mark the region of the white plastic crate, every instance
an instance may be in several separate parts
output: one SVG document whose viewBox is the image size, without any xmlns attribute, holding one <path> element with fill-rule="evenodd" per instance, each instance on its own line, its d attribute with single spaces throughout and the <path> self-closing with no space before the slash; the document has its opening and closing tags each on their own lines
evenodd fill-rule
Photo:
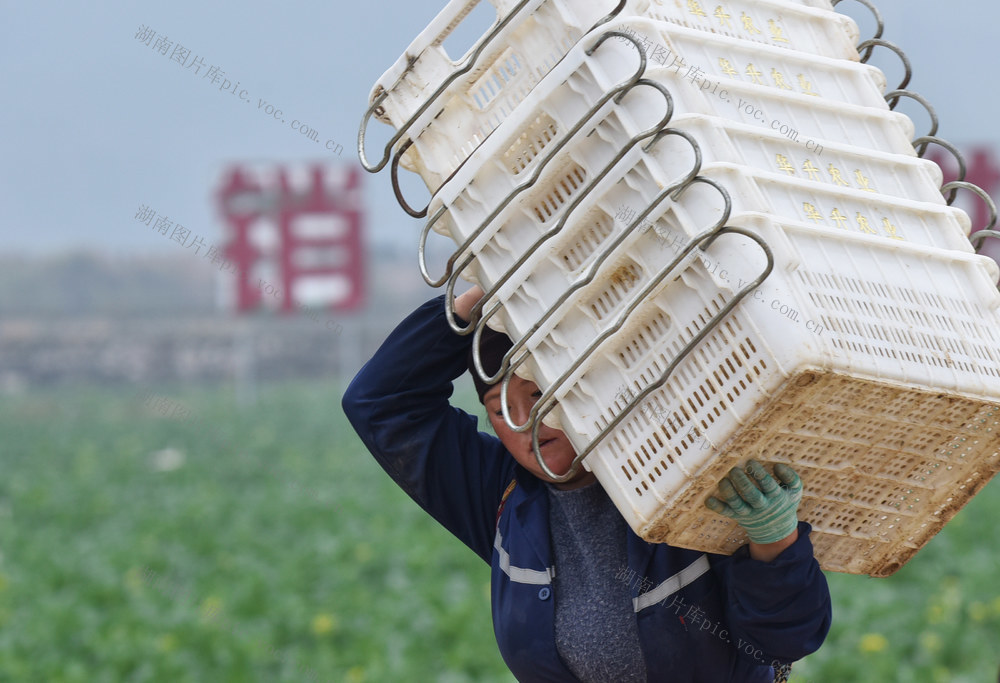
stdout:
<svg viewBox="0 0 1000 683">
<path fill-rule="evenodd" d="M 583 463 L 596 474 L 638 534 L 647 540 L 728 554 L 747 540 L 736 524 L 701 507 L 727 470 L 751 457 L 793 465 L 807 484 L 800 517 L 813 524 L 817 554 L 824 569 L 881 575 L 892 573 L 911 556 L 1000 468 L 1000 322 L 996 264 L 982 257 L 906 245 L 873 244 L 858 237 L 834 237 L 813 228 L 758 217 L 753 228 L 771 243 L 789 241 L 759 297 L 751 295 L 676 368 L 668 382 L 628 415 Z M 644 387 L 659 378 L 676 353 L 730 298 L 747 251 L 738 237 L 726 235 L 677 279 L 671 278 L 555 394 L 560 403 L 545 421 L 563 427 L 581 451 Z M 647 247 L 632 249 L 608 266 L 612 274 L 579 293 L 569 310 L 592 317 L 596 326 L 607 325 L 648 279 L 654 262 Z M 526 374 L 548 387 L 576 352 L 562 343 L 576 337 L 567 321 L 530 347 Z M 729 286 L 719 276 L 718 263 L 729 268 Z"/>
<path fill-rule="evenodd" d="M 605 249 L 610 242 L 607 216 L 617 214 L 624 206 L 634 216 L 655 200 L 656 196 L 691 173 L 694 152 L 671 146 L 690 144 L 681 138 L 667 137 L 647 154 L 634 147 L 586 197 L 580 198 L 613 159 L 613 153 L 635 138 L 615 109 L 597 123 L 593 135 L 587 127 L 557 155 L 532 187 L 525 189 L 474 238 L 474 229 L 509 190 L 503 183 L 504 164 L 484 164 L 482 173 L 463 187 L 476 189 L 476 193 L 462 192 L 452 205 L 451 215 L 463 229 L 452 234 L 456 241 L 470 243 L 462 252 L 476 257 L 460 275 L 478 282 L 488 290 L 505 280 L 499 296 L 505 308 L 499 319 L 501 326 L 522 333 L 548 312 L 572 281 L 544 265 L 549 253 L 558 250 L 557 244 L 570 240 Z M 886 197 L 858 190 L 836 191 L 830 186 L 727 164 L 716 163 L 702 167 L 701 176 L 719 179 L 732 198 L 733 222 L 743 213 L 768 212 L 791 219 L 812 220 L 817 228 L 834 235 L 851 231 L 873 241 L 911 242 L 972 253 L 968 240 L 969 220 L 965 213 L 947 206 Z M 705 185 L 689 189 L 683 201 L 670 206 L 687 237 L 697 235 L 719 220 L 724 203 L 717 191 Z M 503 130 L 483 148 L 483 154 L 490 155 L 492 146 L 506 144 Z M 598 205 L 605 218 L 597 221 L 587 215 Z M 514 137 L 524 145 L 531 138 L 522 134 Z M 496 195 L 488 201 L 483 195 L 491 189 Z M 581 339 L 589 338 L 588 331 L 578 330 Z M 519 157 L 522 151 L 516 148 L 511 156 Z"/>
<path fill-rule="evenodd" d="M 673 70 L 658 68 L 648 72 L 647 77 L 666 84 L 674 98 L 681 103 L 680 111 L 713 115 L 746 123 L 794 137 L 810 150 L 832 143 L 854 145 L 882 152 L 916 156 L 911 142 L 914 137 L 914 124 L 906 115 L 896 112 L 836 102 L 795 93 L 785 93 L 769 87 L 735 82 L 719 83 L 719 88 L 704 92 L 687 82 Z"/>
<path fill-rule="evenodd" d="M 725 3 L 678 0 L 652 0 L 644 14 L 649 18 L 678 24 L 685 27 L 754 43 L 818 54 L 833 58 L 858 61 L 860 57 L 855 47 L 860 40 L 858 26 L 849 17 L 829 11 L 824 11 L 793 2 L 777 0 L 729 0 Z"/>
<path fill-rule="evenodd" d="M 434 191 L 504 119 L 511 114 L 527 94 L 585 32 L 608 13 L 596 0 L 580 5 L 564 6 L 564 0 L 537 0 L 518 12 L 505 31 L 492 41 L 471 71 L 455 81 L 410 127 L 406 136 L 415 142 L 401 158 L 401 166 L 420 175 Z M 672 24 L 636 18 L 648 4 L 646 0 L 633 0 L 608 28 L 631 31 L 643 28 L 707 73 L 727 80 L 730 61 L 750 72 L 758 55 L 767 59 L 760 76 L 746 75 L 752 81 L 809 93 L 818 87 L 823 96 L 886 109 L 880 93 L 884 88 L 884 78 L 877 69 L 862 64 L 739 41 Z M 453 1 L 410 47 L 405 55 L 379 81 L 372 92 L 372 102 L 382 97 L 379 119 L 398 128 L 419 110 L 434 90 L 457 68 L 439 45 L 453 28 L 467 3 Z M 657 66 L 652 48 L 649 66 Z M 675 34 L 676 46 L 669 40 Z"/>
<path fill-rule="evenodd" d="M 377 119 L 398 129 L 415 116 L 404 137 L 414 140 L 414 146 L 401 160 L 401 165 L 411 170 L 419 167 L 429 187 L 435 188 L 508 116 L 535 85 L 595 23 L 606 17 L 615 6 L 603 0 L 488 0 L 501 19 L 509 18 L 509 23 L 490 41 L 488 31 L 475 43 L 486 45 L 472 67 L 451 82 L 423 113 L 416 115 L 435 92 L 458 72 L 475 50 L 464 56 L 447 54 L 442 43 L 481 0 L 452 0 L 411 44 L 400 58 L 376 83 L 370 97 L 372 103 L 378 102 Z M 647 0 L 632 0 L 634 7 L 641 9 Z M 383 154 L 379 149 L 369 161 L 374 164 Z"/>
<path fill-rule="evenodd" d="M 466 253 L 476 253 L 476 258 L 462 274 L 490 289 L 527 253 L 532 253 L 498 293 L 504 307 L 495 323 L 520 335 L 544 315 L 571 282 L 541 264 L 552 245 L 533 253 L 540 236 L 551 229 L 617 151 L 640 130 L 628 113 L 636 108 L 649 122 L 657 113 L 631 94 L 620 105 L 606 105 L 591 122 L 597 127 L 591 136 L 587 127 L 557 157 L 535 185 L 521 194 L 471 243 Z M 532 164 L 586 111 L 586 98 L 567 97 L 563 91 L 578 92 L 587 70 L 577 69 L 550 94 L 543 83 L 524 104 L 538 115 L 526 128 L 516 128 L 514 120 L 506 122 L 439 194 L 437 201 L 452 201 L 447 220 L 440 221 L 438 227 L 448 226 L 457 243 L 469 239 L 487 216 L 533 168 Z M 744 169 L 716 165 L 713 172 L 733 176 L 724 185 L 731 187 L 735 211 L 768 211 L 808 220 L 807 205 L 827 208 L 827 202 L 853 221 L 864 212 L 871 239 L 891 239 L 884 226 L 896 231 L 895 238 L 971 252 L 967 239 L 968 219 L 964 213 L 944 206 L 937 192 L 938 204 L 928 205 L 902 200 L 878 202 L 878 196 L 861 191 L 838 192 L 827 186 Z M 678 153 L 669 146 L 678 138 L 667 138 L 647 156 L 633 150 L 614 170 L 604 189 L 592 193 L 575 212 L 576 217 L 560 230 L 565 239 L 578 240 L 580 218 L 598 201 L 607 216 L 622 206 L 642 209 L 664 188 L 675 183 L 689 171 L 695 155 Z M 719 215 L 703 213 L 697 218 L 682 214 L 686 233 L 691 236 L 711 225 Z M 690 203 L 717 210 L 722 204 L 718 196 Z M 583 243 L 605 245 L 596 237 L 586 236 Z M 592 338 L 593 330 L 579 330 L 581 339 Z M 664 171 L 656 162 L 674 165 Z M 607 235 L 603 227 L 593 235 Z M 832 223 L 826 227 L 831 232 L 838 230 Z"/>
<path fill-rule="evenodd" d="M 766 132 L 775 132 L 774 123 L 788 121 L 805 121 L 793 131 L 783 124 L 777 126 L 777 132 L 800 142 L 804 151 L 815 151 L 829 143 L 868 147 L 882 152 L 916 157 L 910 141 L 914 133 L 912 121 L 904 115 L 883 109 L 835 103 L 805 95 L 787 94 L 768 87 L 736 83 L 714 92 L 692 83 L 674 69 L 647 68 L 646 77 L 661 83 L 670 91 L 677 118 L 686 113 L 701 113 L 742 122 Z M 502 144 L 493 139 L 484 149 L 477 149 L 467 163 L 434 198 L 446 204 L 488 163 L 498 163 L 499 155 L 506 155 L 512 170 L 523 170 L 541 155 L 536 153 L 521 158 L 511 157 L 519 135 L 529 136 L 539 149 L 564 134 L 591 105 L 635 73 L 639 63 L 635 45 L 619 40 L 606 40 L 589 58 L 584 51 L 596 43 L 598 35 L 591 35 L 574 49 L 527 97 L 510 124 L 500 133 Z M 639 112 L 636 129 L 655 120 L 655 116 L 641 113 L 646 110 L 663 111 L 663 96 L 648 87 L 633 88 L 623 109 Z M 487 190 L 495 195 L 514 186 L 509 179 L 502 188 Z"/>
<path fill-rule="evenodd" d="M 435 230 L 452 236 L 459 244 L 470 237 L 499 203 L 519 186 L 525 183 L 542 159 L 593 106 L 636 71 L 635 48 L 608 40 L 589 58 L 583 52 L 591 43 L 589 37 L 568 54 L 561 64 L 525 98 L 517 116 L 506 121 L 487 142 L 477 149 L 465 164 L 436 194 L 430 205 L 432 215 L 444 206 L 448 211 L 444 218 L 434 224 Z M 908 118 L 896 113 L 846 105 L 830 105 L 822 110 L 827 119 L 841 127 L 846 139 L 858 139 L 860 135 L 848 135 L 846 125 L 868 132 L 870 139 L 879 139 L 885 147 L 907 150 L 912 158 L 916 158 L 909 142 L 913 127 Z M 652 125 L 665 110 L 664 96 L 647 86 L 639 86 L 632 89 L 618 106 L 606 105 L 601 112 L 609 112 L 634 134 Z M 671 70 L 653 70 L 668 87 L 673 98 L 675 118 L 681 123 L 682 112 L 716 112 L 721 104 L 710 102 L 714 97 L 686 83 Z M 794 96 L 773 94 L 757 86 L 748 86 L 748 90 L 785 107 L 782 111 L 789 114 L 796 112 L 795 105 L 815 114 L 803 101 L 787 106 Z M 798 96 L 812 104 L 819 103 L 814 97 Z M 481 245 L 491 233 L 485 232 L 479 240 Z M 735 108 L 727 112 L 741 116 Z"/>
</svg>

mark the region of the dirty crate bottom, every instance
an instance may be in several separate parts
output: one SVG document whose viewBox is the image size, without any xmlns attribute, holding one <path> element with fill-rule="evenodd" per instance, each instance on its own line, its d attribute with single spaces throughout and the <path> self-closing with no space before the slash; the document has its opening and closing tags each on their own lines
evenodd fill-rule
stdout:
<svg viewBox="0 0 1000 683">
<path fill-rule="evenodd" d="M 1000 470 L 1000 404 L 827 372 L 808 370 L 791 377 L 757 418 L 738 431 L 717 457 L 695 475 L 652 522 L 638 531 L 644 540 L 727 555 L 748 541 L 743 531 L 733 522 L 704 508 L 703 502 L 729 470 L 754 457 L 769 466 L 781 461 L 795 468 L 805 484 L 798 518 L 813 525 L 811 539 L 823 570 L 885 577 L 896 572 Z"/>
</svg>

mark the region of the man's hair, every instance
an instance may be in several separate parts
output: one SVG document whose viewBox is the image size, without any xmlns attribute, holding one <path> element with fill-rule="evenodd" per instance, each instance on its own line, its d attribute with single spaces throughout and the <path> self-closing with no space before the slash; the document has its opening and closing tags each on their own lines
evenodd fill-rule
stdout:
<svg viewBox="0 0 1000 683">
<path fill-rule="evenodd" d="M 513 345 L 512 340 L 505 334 L 487 327 L 483 330 L 480 340 L 480 358 L 484 371 L 491 376 L 496 374 L 500 369 L 503 357 Z M 467 364 L 475 385 L 480 402 L 484 402 L 484 396 L 493 385 L 485 383 L 475 369 L 473 357 L 473 349 L 471 345 L 467 355 Z"/>
</svg>

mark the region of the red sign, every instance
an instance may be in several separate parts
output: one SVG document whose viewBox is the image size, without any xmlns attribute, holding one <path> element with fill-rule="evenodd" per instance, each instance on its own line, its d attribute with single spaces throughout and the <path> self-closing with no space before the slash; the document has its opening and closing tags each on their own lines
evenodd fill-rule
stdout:
<svg viewBox="0 0 1000 683">
<path fill-rule="evenodd" d="M 280 311 L 292 311 L 301 306 L 320 307 L 342 312 L 360 309 L 365 297 L 364 274 L 365 256 L 361 239 L 362 227 L 360 176 L 358 168 L 337 168 L 315 165 L 304 169 L 233 167 L 226 174 L 216 197 L 228 232 L 225 255 L 236 267 L 236 306 L 239 311 L 256 310 L 270 300 L 277 299 Z"/>
</svg>

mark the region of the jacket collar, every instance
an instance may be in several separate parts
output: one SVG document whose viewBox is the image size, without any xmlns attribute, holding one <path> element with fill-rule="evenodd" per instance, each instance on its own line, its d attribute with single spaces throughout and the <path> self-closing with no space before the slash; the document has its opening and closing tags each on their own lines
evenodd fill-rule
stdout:
<svg viewBox="0 0 1000 683">
<path fill-rule="evenodd" d="M 526 540 L 533 552 L 538 567 L 549 568 L 553 565 L 548 519 L 550 503 L 545 484 L 518 464 L 515 468 L 515 474 L 518 484 L 507 503 L 511 510 L 510 522 L 514 525 L 510 530 L 510 534 L 516 534 L 517 538 Z M 634 570 L 638 575 L 645 576 L 649 571 L 653 556 L 653 545 L 645 541 L 634 533 L 630 527 L 627 530 L 627 552 L 629 568 Z M 519 558 L 522 563 L 528 558 Z"/>
<path fill-rule="evenodd" d="M 531 548 L 539 567 L 547 569 L 553 566 L 551 543 L 548 530 L 549 501 L 545 484 L 518 464 L 515 470 L 518 485 L 507 504 L 514 502 L 511 512 L 511 521 L 514 526 L 509 532 L 520 539 L 524 539 Z M 528 558 L 521 558 L 522 563 Z"/>
</svg>

